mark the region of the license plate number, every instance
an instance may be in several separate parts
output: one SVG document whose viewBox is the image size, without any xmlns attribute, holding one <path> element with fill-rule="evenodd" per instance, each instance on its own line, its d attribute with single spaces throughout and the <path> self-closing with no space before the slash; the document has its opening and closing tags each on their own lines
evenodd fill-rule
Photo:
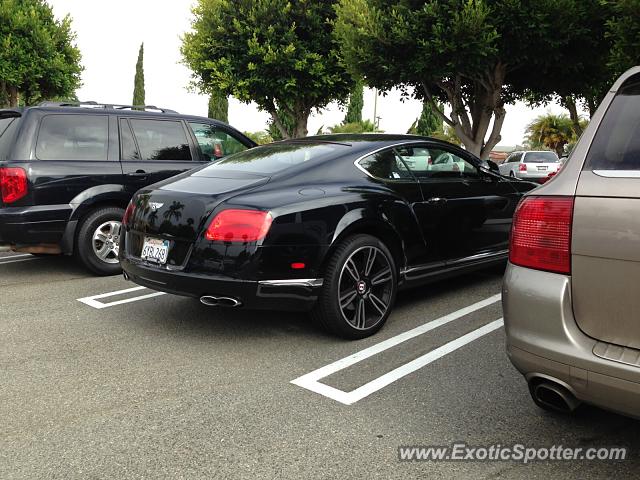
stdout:
<svg viewBox="0 0 640 480">
<path fill-rule="evenodd" d="M 538 171 L 545 171 L 547 170 L 547 166 L 539 166 L 537 167 Z"/>
<path fill-rule="evenodd" d="M 144 260 L 163 265 L 167 262 L 169 247 L 169 240 L 155 239 L 156 238 L 145 237 L 141 254 L 141 258 Z"/>
</svg>

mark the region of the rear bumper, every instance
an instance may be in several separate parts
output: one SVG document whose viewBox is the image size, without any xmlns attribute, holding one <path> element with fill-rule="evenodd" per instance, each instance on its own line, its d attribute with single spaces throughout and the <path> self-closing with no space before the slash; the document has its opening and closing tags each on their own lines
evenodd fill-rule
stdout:
<svg viewBox="0 0 640 480">
<path fill-rule="evenodd" d="M 571 293 L 571 277 L 519 267 L 509 263 L 503 285 L 503 305 L 507 342 L 507 352 L 512 363 L 529 381 L 537 377 L 554 379 L 563 384 L 581 401 L 636 417 L 640 417 L 640 368 L 602 358 L 592 353 L 598 341 L 581 332 L 573 316 Z"/>
<path fill-rule="evenodd" d="M 53 205 L 22 207 L 8 207 L 0 208 L 0 245 L 23 245 L 58 244 L 61 240 L 72 211 L 71 206 L 67 205 Z"/>
<path fill-rule="evenodd" d="M 526 180 L 538 183 L 542 183 L 546 182 L 549 178 L 549 174 L 553 172 L 531 173 L 520 172 L 516 172 L 516 177 L 522 180 Z"/>
<path fill-rule="evenodd" d="M 318 293 L 322 285 L 322 281 L 314 279 L 292 280 L 244 280 L 222 275 L 207 275 L 162 269 L 147 265 L 131 258 L 121 258 L 121 265 L 128 278 L 138 284 L 149 288 L 173 294 L 198 298 L 204 296 L 229 297 L 237 300 L 245 307 L 251 309 L 262 309 L 286 311 L 308 311 L 315 305 Z"/>
</svg>

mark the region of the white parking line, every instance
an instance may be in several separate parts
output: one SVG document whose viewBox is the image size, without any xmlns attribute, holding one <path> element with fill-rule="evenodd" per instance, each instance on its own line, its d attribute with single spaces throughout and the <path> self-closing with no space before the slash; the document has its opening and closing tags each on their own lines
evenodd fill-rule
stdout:
<svg viewBox="0 0 640 480">
<path fill-rule="evenodd" d="M 102 309 L 123 304 L 130 303 L 167 294 L 164 292 L 156 292 L 139 296 L 132 297 L 125 299 L 106 303 L 98 301 L 98 300 L 124 294 L 147 289 L 141 286 L 122 290 L 95 295 L 78 299 L 76 300 L 97 309 Z"/>
<path fill-rule="evenodd" d="M 502 295 L 498 294 L 410 330 L 304 375 L 290 382 L 294 384 L 347 405 L 353 404 L 390 384 L 477 339 L 503 326 L 503 319 L 496 320 L 431 351 L 424 355 L 383 375 L 352 391 L 346 392 L 319 382 L 323 378 L 342 370 L 395 346 L 499 301 Z"/>
</svg>

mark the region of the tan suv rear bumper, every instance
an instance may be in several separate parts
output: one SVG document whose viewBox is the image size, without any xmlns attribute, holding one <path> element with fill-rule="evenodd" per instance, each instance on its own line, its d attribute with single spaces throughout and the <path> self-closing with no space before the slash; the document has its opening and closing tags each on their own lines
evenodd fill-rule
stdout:
<svg viewBox="0 0 640 480">
<path fill-rule="evenodd" d="M 503 286 L 503 305 L 507 342 L 507 350 L 510 360 L 528 381 L 543 378 L 553 380 L 563 385 L 581 401 L 640 418 L 640 368 L 597 357 L 593 352 L 596 340 L 584 334 L 577 325 L 573 315 L 571 296 L 571 277 L 519 267 L 508 263 Z"/>
</svg>

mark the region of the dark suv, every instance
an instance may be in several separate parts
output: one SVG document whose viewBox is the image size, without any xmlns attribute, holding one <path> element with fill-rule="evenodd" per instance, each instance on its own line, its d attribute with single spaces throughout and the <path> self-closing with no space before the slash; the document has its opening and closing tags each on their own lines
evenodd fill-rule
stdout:
<svg viewBox="0 0 640 480">
<path fill-rule="evenodd" d="M 89 103 L 76 104 L 46 103 L 33 107 L 0 111 L 0 245 L 8 246 L 15 251 L 37 254 L 76 254 L 84 265 L 97 274 L 108 275 L 119 273 L 118 251 L 121 219 L 131 196 L 140 188 L 233 153 L 253 147 L 255 143 L 230 126 L 218 121 L 200 117 L 181 115 L 166 109 Z"/>
</svg>

